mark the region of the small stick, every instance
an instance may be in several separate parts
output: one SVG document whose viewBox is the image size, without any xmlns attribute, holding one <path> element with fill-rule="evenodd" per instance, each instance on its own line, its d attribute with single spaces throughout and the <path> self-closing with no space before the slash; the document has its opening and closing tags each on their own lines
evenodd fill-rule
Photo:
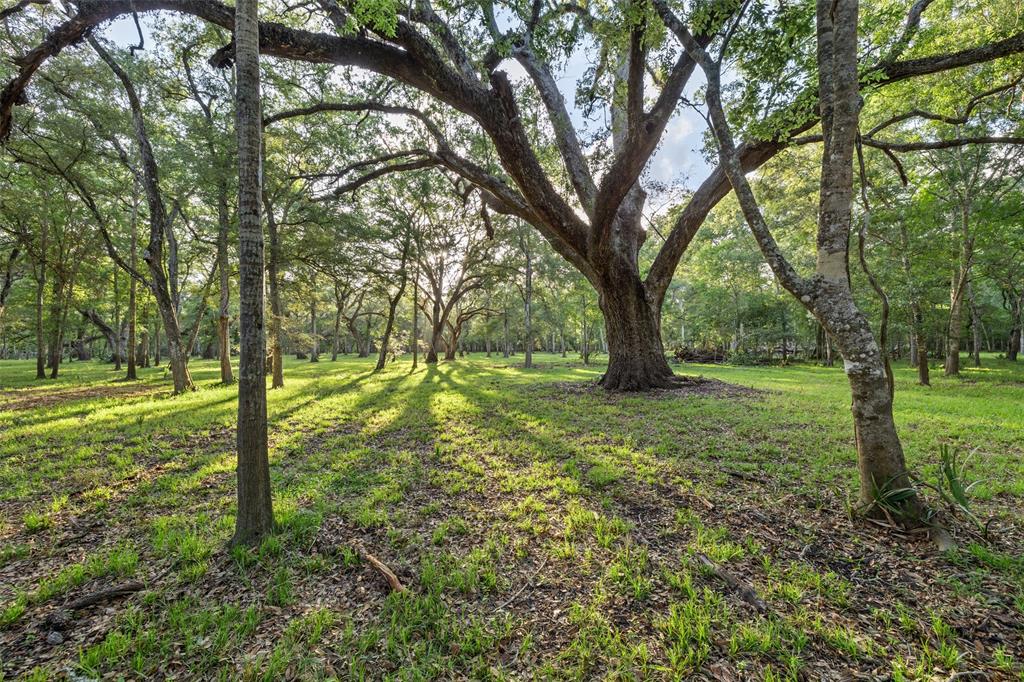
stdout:
<svg viewBox="0 0 1024 682">
<path fill-rule="evenodd" d="M 496 607 L 496 610 L 504 609 L 517 599 L 524 590 L 531 585 L 533 581 L 545 565 L 548 557 L 546 555 L 541 563 L 528 580 L 523 584 L 524 585 L 505 601 Z"/>
<path fill-rule="evenodd" d="M 362 558 L 381 574 L 386 580 L 393 592 L 406 592 L 407 588 L 401 583 L 397 576 L 389 567 L 359 545 L 358 544 L 354 546 Z"/>
<path fill-rule="evenodd" d="M 719 567 L 705 555 L 700 552 L 693 554 L 697 561 L 736 592 L 738 593 L 740 597 L 760 613 L 766 613 L 768 610 L 768 606 L 756 593 L 751 587 L 732 574 Z"/>
<path fill-rule="evenodd" d="M 138 581 L 132 581 L 114 587 L 84 596 L 72 602 L 65 607 L 68 611 L 73 611 L 128 595 L 141 590 L 145 587 L 143 583 Z"/>
</svg>

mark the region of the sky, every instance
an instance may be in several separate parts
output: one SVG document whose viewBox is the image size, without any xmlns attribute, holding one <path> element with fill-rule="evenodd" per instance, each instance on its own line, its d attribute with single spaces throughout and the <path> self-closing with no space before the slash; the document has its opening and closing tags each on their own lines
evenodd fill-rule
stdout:
<svg viewBox="0 0 1024 682">
<path fill-rule="evenodd" d="M 647 177 L 658 183 L 681 185 L 689 189 L 695 189 L 711 170 L 700 152 L 706 125 L 700 115 L 690 109 L 680 108 L 669 122 L 663 135 L 660 146 L 647 169 Z M 581 109 L 574 106 L 576 84 L 594 59 L 584 48 L 580 48 L 571 56 L 557 80 L 560 91 L 571 108 L 570 114 L 578 130 L 582 130 L 586 123 Z M 123 17 L 108 25 L 99 33 L 103 36 L 125 47 L 138 43 L 137 32 L 131 17 Z M 510 59 L 501 64 L 513 81 L 528 78 L 519 64 Z M 685 94 L 690 96 L 703 82 L 697 69 Z M 152 41 L 145 16 L 141 19 L 147 45 L 151 45 Z M 648 208 L 649 212 L 657 212 L 656 200 Z"/>
</svg>

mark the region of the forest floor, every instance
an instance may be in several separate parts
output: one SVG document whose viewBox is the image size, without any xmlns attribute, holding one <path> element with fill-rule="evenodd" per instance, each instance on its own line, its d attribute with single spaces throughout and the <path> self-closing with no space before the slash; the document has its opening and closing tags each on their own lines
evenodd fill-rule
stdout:
<svg viewBox="0 0 1024 682">
<path fill-rule="evenodd" d="M 856 482 L 848 390 L 841 370 L 799 365 L 783 368 L 679 365 L 677 372 L 724 381 L 650 395 L 608 395 L 592 386 L 601 369 L 543 354 L 533 370 L 481 355 L 411 373 L 408 358 L 375 375 L 368 359 L 287 363 L 285 388 L 270 392 L 271 456 L 278 533 L 253 551 L 225 549 L 233 528 L 235 387 L 218 386 L 216 362 L 194 362 L 197 392 L 171 398 L 164 368 L 142 370 L 141 381 L 127 385 L 105 364 L 71 363 L 57 382 L 34 382 L 32 362 L 0 362 L 0 679 L 577 679 L 1024 680 L 1024 369 L 991 356 L 956 380 L 935 376 L 932 388 L 917 387 L 908 368 L 897 367 L 896 417 L 914 473 L 935 483 L 941 443 L 971 454 L 966 477 L 981 481 L 973 491 L 975 515 L 989 523 L 987 540 L 965 520 L 943 513 L 960 546 L 943 553 L 924 535 L 906 537 L 847 514 Z M 392 593 L 365 553 L 389 565 L 409 591 Z"/>
</svg>

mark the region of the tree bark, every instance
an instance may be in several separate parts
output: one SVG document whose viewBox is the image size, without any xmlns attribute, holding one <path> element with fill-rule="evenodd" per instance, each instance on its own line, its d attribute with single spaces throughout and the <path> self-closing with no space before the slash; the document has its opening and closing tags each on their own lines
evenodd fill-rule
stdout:
<svg viewBox="0 0 1024 682">
<path fill-rule="evenodd" d="M 258 16 L 258 0 L 237 0 L 235 13 L 236 105 L 236 131 L 238 143 L 239 194 L 238 209 L 239 220 L 240 338 L 237 449 L 237 512 L 233 544 L 254 545 L 273 532 L 273 520 L 268 451 L 266 382 L 265 378 L 266 344 L 264 332 L 264 246 L 261 219 L 262 174 L 261 165 L 262 117 L 260 99 Z"/>
<path fill-rule="evenodd" d="M 1007 359 L 1016 363 L 1022 344 L 1022 314 L 1024 314 L 1024 294 L 1017 296 L 1012 294 L 1010 316 L 1011 314 L 1011 329 L 1008 341 L 1007 355 Z"/>
<path fill-rule="evenodd" d="M 283 310 L 280 294 L 279 268 L 281 263 L 282 255 L 279 231 L 272 205 L 267 194 L 263 191 L 262 198 L 266 213 L 269 244 L 269 258 L 267 263 L 268 285 L 271 311 L 270 328 L 271 361 L 272 367 L 272 389 L 283 387 L 283 355 L 282 332 Z"/>
<path fill-rule="evenodd" d="M 675 379 L 666 359 L 660 333 L 659 309 L 649 301 L 642 283 L 627 270 L 609 277 L 599 291 L 599 304 L 605 319 L 605 335 L 609 353 L 608 367 L 600 382 L 605 389 L 621 391 L 643 391 L 655 388 L 668 388 L 675 385 Z M 589 338 L 584 338 L 584 363 L 589 363 Z M 584 321 L 584 337 L 589 336 Z"/>
<path fill-rule="evenodd" d="M 218 182 L 218 221 L 217 264 L 219 279 L 218 353 L 220 362 L 220 372 L 221 382 L 225 384 L 233 383 L 234 379 L 231 362 L 230 341 L 230 292 L 228 254 L 229 222 L 227 190 L 226 181 L 221 178 Z"/>
<path fill-rule="evenodd" d="M 418 363 L 419 337 L 419 330 L 418 326 L 419 316 L 419 310 L 418 306 L 419 296 L 419 266 L 417 262 L 416 270 L 413 280 L 414 285 L 413 292 L 413 299 L 412 312 L 413 316 L 412 323 L 412 336 L 411 340 L 412 350 L 412 369 L 416 370 Z"/>
<path fill-rule="evenodd" d="M 36 266 L 35 315 L 36 349 L 36 379 L 46 379 L 46 345 L 44 331 L 44 313 L 46 273 L 45 255 L 40 255 Z M 46 230 L 45 221 L 43 221 L 41 237 L 41 254 L 45 254 L 46 246 Z"/>
<path fill-rule="evenodd" d="M 533 265 L 532 254 L 527 240 L 524 236 L 521 241 L 525 259 L 524 304 L 524 331 L 525 335 L 524 362 L 524 368 L 533 368 L 533 340 L 532 319 Z"/>
<path fill-rule="evenodd" d="M 319 337 L 317 327 L 317 318 L 316 295 L 312 293 L 310 303 L 310 322 L 311 344 L 309 362 L 314 363 L 319 362 Z"/>
<path fill-rule="evenodd" d="M 114 331 L 114 344 L 112 349 L 114 358 L 115 371 L 120 371 L 122 368 L 122 342 L 120 310 L 119 287 L 119 271 L 115 267 L 113 275 L 114 307 L 113 329 Z"/>
<path fill-rule="evenodd" d="M 656 8 L 707 76 L 706 98 L 711 126 L 719 145 L 720 158 L 746 220 L 766 260 L 781 284 L 809 310 L 834 340 L 844 359 L 844 367 L 851 387 L 853 420 L 857 447 L 862 509 L 873 515 L 881 515 L 878 491 L 911 490 L 897 501 L 887 498 L 909 523 L 920 523 L 921 505 L 912 488 L 900 440 L 897 435 L 892 410 L 892 387 L 884 358 L 865 315 L 858 308 L 851 289 L 849 270 L 849 242 L 852 224 L 853 172 L 860 105 L 857 53 L 858 0 L 816 0 L 818 83 L 823 136 L 817 231 L 817 261 L 813 277 L 801 277 L 776 243 L 744 172 L 721 98 L 720 64 L 709 56 L 662 0 L 655 0 Z"/>
<path fill-rule="evenodd" d="M 970 312 L 972 340 L 972 359 L 974 368 L 981 367 L 981 359 L 980 354 L 981 350 L 982 338 L 981 320 L 977 306 L 973 284 L 970 280 L 967 284 L 967 298 Z"/>
<path fill-rule="evenodd" d="M 137 380 L 136 358 L 137 284 L 135 278 L 129 275 L 129 282 L 130 286 L 129 293 L 128 318 L 127 369 L 126 380 Z M 133 193 L 132 206 L 130 221 L 131 236 L 130 251 L 130 264 L 133 271 L 137 268 L 137 210 L 134 191 Z"/>
</svg>

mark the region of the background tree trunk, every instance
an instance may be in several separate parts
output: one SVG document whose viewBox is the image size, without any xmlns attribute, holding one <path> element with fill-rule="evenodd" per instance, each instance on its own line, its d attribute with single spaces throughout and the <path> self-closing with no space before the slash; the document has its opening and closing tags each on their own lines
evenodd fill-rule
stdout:
<svg viewBox="0 0 1024 682">
<path fill-rule="evenodd" d="M 319 361 L 319 337 L 317 327 L 317 316 L 316 297 L 313 295 L 310 302 L 310 322 L 311 344 L 309 361 L 314 363 Z"/>
<path fill-rule="evenodd" d="M 220 374 L 221 382 L 225 384 L 233 383 L 234 379 L 231 362 L 230 331 L 230 291 L 228 253 L 229 222 L 227 191 L 227 185 L 223 178 L 218 181 L 218 221 L 217 264 L 219 280 L 218 352 L 220 363 Z"/>
<path fill-rule="evenodd" d="M 268 286 L 271 310 L 270 329 L 271 360 L 272 368 L 272 388 L 283 388 L 283 356 L 282 331 L 283 309 L 280 296 L 280 288 L 279 269 L 282 257 L 280 239 L 276 218 L 268 196 L 263 192 L 262 199 L 266 210 L 267 226 L 270 248 L 267 270 L 269 281 Z"/>
<path fill-rule="evenodd" d="M 127 369 L 126 380 L 137 380 L 136 359 L 137 285 L 135 278 L 129 275 L 130 288 L 129 293 L 128 320 Z M 129 258 L 132 270 L 136 270 L 137 264 L 137 205 L 133 191 L 132 206 L 130 221 L 131 237 Z"/>
</svg>

